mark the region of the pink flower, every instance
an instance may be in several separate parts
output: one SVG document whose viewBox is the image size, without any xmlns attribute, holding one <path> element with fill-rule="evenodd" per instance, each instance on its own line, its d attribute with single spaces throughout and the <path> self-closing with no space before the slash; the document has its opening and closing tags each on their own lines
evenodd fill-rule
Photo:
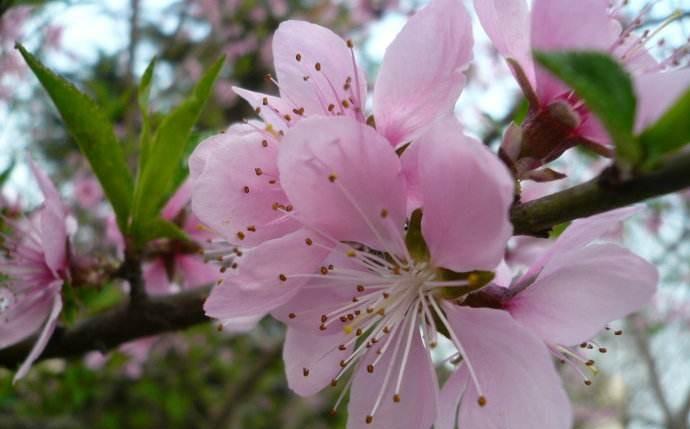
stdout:
<svg viewBox="0 0 690 429">
<path fill-rule="evenodd" d="M 428 349 L 436 345 L 438 327 L 433 315 L 437 316 L 446 329 L 457 330 L 444 314 L 475 312 L 452 304 L 443 291 L 459 299 L 485 281 L 476 271 L 492 271 L 499 263 L 512 230 L 507 215 L 513 193 L 513 180 L 498 159 L 481 143 L 464 135 L 455 118 L 449 116 L 430 127 L 418 138 L 415 164 L 424 214 L 419 225 L 429 252 L 417 252 L 406 244 L 407 194 L 403 164 L 387 140 L 370 127 L 350 118 L 306 118 L 285 134 L 278 156 L 278 178 L 293 208 L 277 210 L 297 224 L 295 230 L 242 252 L 237 271 L 225 277 L 224 283 L 214 289 L 205 306 L 206 313 L 225 322 L 260 317 L 270 312 L 289 326 L 284 352 L 289 386 L 301 395 L 310 395 L 351 375 L 350 428 L 429 428 L 436 418 L 437 383 Z M 461 350 L 465 341 L 454 336 L 455 345 Z M 449 183 L 456 185 L 456 193 L 445 193 Z M 479 388 L 473 404 L 482 397 L 484 391 Z"/>
<path fill-rule="evenodd" d="M 61 292 L 62 286 L 69 273 L 68 239 L 66 223 L 66 211 L 54 186 L 48 177 L 30 159 L 30 166 L 38 182 L 44 197 L 43 206 L 30 218 L 17 221 L 8 221 L 9 226 L 13 229 L 12 235 L 4 237 L 2 245 L 3 253 L 0 257 L 0 316 L 0 349 L 21 341 L 40 329 L 40 334 L 32 350 L 18 370 L 14 378 L 15 382 L 26 375 L 32 364 L 42 353 L 55 329 L 62 306 Z"/>
<path fill-rule="evenodd" d="M 88 176 L 81 176 L 76 179 L 74 183 L 74 195 L 77 201 L 83 208 L 88 209 L 92 208 L 99 204 L 103 199 L 104 195 L 101 187 L 99 183 L 95 178 Z"/>
<path fill-rule="evenodd" d="M 476 330 L 494 338 L 498 342 L 505 341 L 505 350 L 511 350 L 506 358 L 515 366 L 529 368 L 537 363 L 533 360 L 536 352 L 540 358 L 539 365 L 551 367 L 551 363 L 543 358 L 545 347 L 560 360 L 569 364 L 583 377 L 587 385 L 592 384 L 582 368 L 596 371 L 595 362 L 576 349 L 577 344 L 598 345 L 590 339 L 611 321 L 621 318 L 639 309 L 649 302 L 655 291 L 658 278 L 657 271 L 652 265 L 618 245 L 607 243 L 592 243 L 614 229 L 636 209 L 622 209 L 576 221 L 535 261 L 527 272 L 507 289 L 500 288 L 493 291 L 498 299 L 492 306 L 507 310 L 512 317 L 510 321 L 503 316 L 503 330 L 490 334 L 492 326 L 484 320 L 482 325 L 476 325 Z M 489 403 L 483 416 L 462 402 L 458 415 L 459 427 L 495 427 L 532 428 L 539 421 L 543 427 L 569 427 L 569 420 L 564 419 L 571 414 L 559 385 L 530 377 L 517 378 L 514 371 L 508 374 L 496 369 L 497 361 L 503 353 L 491 354 L 488 349 L 482 356 L 482 363 L 494 366 L 491 375 L 496 381 L 495 408 Z M 464 365 L 450 377 L 441 395 L 447 399 L 440 415 L 445 423 L 440 429 L 451 429 L 460 397 L 473 392 L 474 386 L 467 383 L 468 374 Z M 545 398 L 558 398 L 559 407 L 541 411 Z M 462 319 L 465 330 L 472 326 L 473 320 Z M 499 390 L 512 383 L 517 383 L 514 390 Z M 535 419 L 538 413 L 545 413 L 544 420 Z M 509 338 L 510 332 L 523 338 Z M 530 407 L 526 404 L 540 404 L 540 407 Z M 521 327 L 521 334 L 516 330 L 516 326 Z M 598 347 L 602 353 L 607 350 Z M 549 389 L 543 390 L 548 383 Z"/>
<path fill-rule="evenodd" d="M 548 170 L 533 171 L 555 159 L 570 147 L 581 144 L 607 156 L 611 153 L 609 137 L 601 124 L 571 90 L 548 72 L 536 66 L 531 56 L 531 49 L 545 51 L 572 50 L 598 50 L 611 53 L 634 75 L 638 99 L 637 132 L 653 122 L 690 86 L 690 69 L 661 73 L 672 61 L 656 62 L 644 46 L 650 39 L 649 32 L 639 39 L 632 34 L 633 27 L 622 29 L 620 23 L 612 18 L 606 0 L 586 0 L 575 3 L 565 0 L 535 0 L 530 12 L 526 0 L 475 0 L 475 7 L 484 28 L 498 50 L 508 61 L 514 75 L 530 103 L 530 112 L 521 127 L 512 125 L 507 132 L 502 146 L 503 158 L 510 163 L 518 178 L 541 180 L 552 180 L 563 177 Z"/>
<path fill-rule="evenodd" d="M 174 292 L 177 286 L 184 288 L 193 288 L 213 284 L 220 276 L 216 267 L 206 263 L 200 255 L 182 249 L 174 254 L 156 258 L 144 266 L 144 277 L 147 291 L 154 294 L 162 294 Z M 211 236 L 198 220 L 194 214 L 187 210 L 191 195 L 191 182 L 185 181 L 167 203 L 162 212 L 162 217 L 167 220 L 178 223 L 191 239 L 197 242 L 202 243 L 208 240 Z"/>
<path fill-rule="evenodd" d="M 464 72 L 472 56 L 472 35 L 470 18 L 459 0 L 433 0 L 431 4 L 414 15 L 387 50 L 375 86 L 373 101 L 373 112 L 377 130 L 396 146 L 415 140 L 429 122 L 453 109 L 465 82 Z M 313 115 L 346 116 L 365 122 L 366 78 L 356 61 L 352 41 L 345 41 L 328 29 L 311 23 L 290 20 L 281 23 L 273 38 L 273 54 L 280 97 L 266 95 L 239 88 L 234 90 L 251 104 L 269 127 L 277 132 L 284 131 L 297 123 L 304 117 Z"/>
</svg>

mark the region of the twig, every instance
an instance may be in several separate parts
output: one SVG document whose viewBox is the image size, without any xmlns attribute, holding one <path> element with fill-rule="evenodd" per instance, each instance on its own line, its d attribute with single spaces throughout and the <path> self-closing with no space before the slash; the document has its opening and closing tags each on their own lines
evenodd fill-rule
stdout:
<svg viewBox="0 0 690 429">
<path fill-rule="evenodd" d="M 527 235 L 542 236 L 554 226 L 564 222 L 604 212 L 639 202 L 646 199 L 678 191 L 690 186 L 690 153 L 682 153 L 667 161 L 656 170 L 617 182 L 610 180 L 611 170 L 606 170 L 597 178 L 560 192 L 529 202 L 516 205 L 510 212 L 515 235 Z"/>
</svg>

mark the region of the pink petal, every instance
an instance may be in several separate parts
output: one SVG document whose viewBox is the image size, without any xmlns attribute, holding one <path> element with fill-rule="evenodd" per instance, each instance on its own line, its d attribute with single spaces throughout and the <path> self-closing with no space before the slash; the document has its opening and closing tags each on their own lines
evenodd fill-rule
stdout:
<svg viewBox="0 0 690 429">
<path fill-rule="evenodd" d="M 551 344 L 576 345 L 591 338 L 608 323 L 640 309 L 649 302 L 656 290 L 658 275 L 656 268 L 648 262 L 618 245 L 607 243 L 587 246 L 561 253 L 550 260 L 535 281 L 510 302 L 508 308 L 514 318 Z"/>
<path fill-rule="evenodd" d="M 531 54 L 530 27 L 530 15 L 526 0 L 474 0 L 474 5 L 481 24 L 498 52 L 505 57 L 516 61 L 523 69 L 532 87 L 535 87 L 534 66 Z"/>
<path fill-rule="evenodd" d="M 190 162 L 193 183 L 192 206 L 195 215 L 205 224 L 231 242 L 247 246 L 253 246 L 296 229 L 295 222 L 285 217 L 284 213 L 273 206 L 277 203 L 284 207 L 288 205 L 287 199 L 280 187 L 276 163 L 277 150 L 275 142 L 266 140 L 258 132 L 243 136 L 232 134 L 220 134 L 206 140 L 193 152 Z"/>
<path fill-rule="evenodd" d="M 520 281 L 531 280 L 540 272 L 550 259 L 568 251 L 582 247 L 597 239 L 599 239 L 619 226 L 621 222 L 631 216 L 637 211 L 639 211 L 639 207 L 633 206 L 623 208 L 584 218 L 573 221 L 559 237 L 553 245 L 535 263 L 531 265 L 527 273 L 522 277 Z"/>
<path fill-rule="evenodd" d="M 532 8 L 531 43 L 532 49 L 546 51 L 573 50 L 598 50 L 607 51 L 613 43 L 616 37 L 611 31 L 612 21 L 609 17 L 607 8 L 609 3 L 605 0 L 586 0 L 575 2 L 568 0 L 535 0 Z M 537 84 L 537 94 L 540 100 L 547 102 L 566 89 L 562 84 L 541 68 L 537 68 L 536 80 Z"/>
<path fill-rule="evenodd" d="M 158 258 L 153 261 L 145 265 L 143 269 L 143 275 L 147 292 L 153 295 L 163 295 L 172 292 L 171 281 L 168 276 L 164 262 L 162 258 Z"/>
<path fill-rule="evenodd" d="M 34 162 L 30 157 L 29 164 L 34 175 L 44 196 L 44 201 L 43 206 L 40 210 L 41 227 L 41 240 L 45 255 L 46 263 L 56 276 L 58 272 L 65 269 L 67 264 L 67 247 L 66 210 L 60 198 L 59 193 L 50 179 Z"/>
<path fill-rule="evenodd" d="M 192 188 L 192 180 L 185 180 L 178 188 L 171 198 L 167 202 L 162 211 L 162 216 L 164 219 L 171 220 L 180 213 L 191 200 Z"/>
<path fill-rule="evenodd" d="M 493 309 L 460 307 L 446 304 L 445 308 L 450 323 L 462 345 L 480 383 L 486 402 L 484 408 L 478 405 L 479 394 L 473 382 L 469 380 L 458 412 L 458 427 L 464 429 L 506 428 L 515 429 L 530 429 L 538 427 L 554 429 L 569 429 L 572 423 L 570 404 L 546 347 L 541 341 L 514 321 L 507 312 Z M 461 381 L 452 380 L 450 387 L 457 391 Z M 461 372 L 467 371 L 467 364 L 462 364 Z M 445 416 L 444 421 L 452 421 L 452 417 Z M 461 373 L 452 377 L 467 377 Z"/>
<path fill-rule="evenodd" d="M 400 402 L 394 402 L 395 386 L 401 369 L 403 352 L 394 355 L 391 348 L 383 356 L 372 373 L 366 372 L 366 366 L 376 358 L 375 349 L 371 349 L 363 359 L 354 375 L 348 408 L 348 429 L 429 429 L 437 416 L 438 386 L 433 363 L 427 350 L 424 346 L 419 333 L 415 332 L 412 338 L 412 343 L 404 370 L 400 393 Z M 366 416 L 371 415 L 372 409 L 381 391 L 386 373 L 391 364 L 391 374 L 382 396 L 381 404 L 374 415 L 372 423 L 366 424 Z M 407 330 L 402 330 L 391 340 L 396 341 L 397 335 L 404 335 L 402 343 L 406 342 Z"/>
<path fill-rule="evenodd" d="M 419 160 L 419 170 L 424 212 L 422 220 L 422 230 L 435 265 L 457 271 L 468 271 L 480 269 L 492 270 L 501 261 L 507 241 L 513 231 L 507 212 L 513 200 L 514 183 L 507 169 L 489 149 L 480 142 L 464 135 L 460 125 L 453 116 L 445 120 L 436 122 L 420 139 Z"/>
<path fill-rule="evenodd" d="M 406 180 L 406 186 L 408 199 L 407 206 L 407 211 L 409 216 L 415 209 L 422 207 L 422 202 L 421 187 L 420 183 L 418 162 L 419 156 L 419 148 L 422 146 L 418 144 L 410 144 L 405 150 L 400 158 L 402 167 L 403 174 Z"/>
<path fill-rule="evenodd" d="M 279 165 L 281 184 L 295 208 L 296 214 L 307 226 L 340 241 L 353 241 L 366 244 L 380 250 L 399 250 L 405 216 L 406 197 L 399 159 L 388 142 L 373 129 L 352 119 L 351 118 L 307 118 L 288 132 L 284 138 L 279 156 Z"/>
<path fill-rule="evenodd" d="M 223 283 L 213 288 L 211 294 L 203 306 L 207 316 L 223 321 L 254 316 L 262 316 L 288 302 L 309 279 L 305 277 L 290 277 L 294 275 L 311 274 L 317 272 L 319 266 L 328 254 L 327 250 L 318 245 L 318 239 L 315 235 L 301 229 L 282 237 L 264 242 L 259 246 L 245 251 L 239 262 L 239 271 L 228 274 Z M 310 246 L 305 243 L 308 237 L 314 243 Z"/>
<path fill-rule="evenodd" d="M 395 146 L 415 139 L 421 133 L 422 128 L 437 117 L 452 111 L 465 83 L 464 73 L 472 57 L 473 38 L 470 18 L 460 0 L 434 0 L 410 19 L 387 50 L 375 85 L 374 104 L 374 113 L 378 130 Z"/>
<path fill-rule="evenodd" d="M 638 105 L 636 119 L 636 131 L 639 132 L 656 122 L 666 110 L 672 106 L 684 93 L 690 89 L 690 69 L 680 69 L 668 72 L 643 74 L 635 77 L 635 85 L 638 98 Z"/>
<path fill-rule="evenodd" d="M 264 122 L 276 130 L 287 130 L 288 124 L 292 125 L 301 117 L 293 112 L 293 106 L 281 98 L 248 90 L 234 86 L 232 90 L 249 103 L 252 108 L 257 112 Z M 285 115 L 289 115 L 290 121 L 285 120 Z"/>
<path fill-rule="evenodd" d="M 59 293 L 54 298 L 52 305 L 51 311 L 39 336 L 30 353 L 18 369 L 13 379 L 13 383 L 15 383 L 26 375 L 34 362 L 42 353 L 51 337 L 56 327 L 59 315 L 62 309 L 62 300 Z M 59 287 L 62 283 L 56 283 L 51 287 Z"/>
<path fill-rule="evenodd" d="M 350 339 L 343 333 L 321 336 L 311 334 L 301 330 L 288 327 L 283 350 L 283 356 L 288 385 L 292 390 L 301 396 L 310 396 L 318 392 L 328 385 L 341 369 L 340 362 L 348 357 L 352 351 L 351 346 L 344 350 L 339 350 L 339 345 L 346 343 Z"/>
<path fill-rule="evenodd" d="M 192 255 L 178 255 L 175 261 L 178 270 L 184 282 L 183 287 L 190 288 L 194 288 L 212 284 L 219 280 L 221 276 L 217 267 L 212 264 L 205 263 L 200 256 Z"/>
<path fill-rule="evenodd" d="M 4 295 L 5 300 L 10 300 L 10 306 L 2 315 L 0 321 L 0 349 L 13 345 L 35 333 L 39 329 L 46 319 L 51 310 L 53 299 L 51 293 L 35 294 L 38 296 L 33 296 L 12 302 L 17 299 L 8 289 L 0 288 L 0 294 Z"/>
<path fill-rule="evenodd" d="M 366 81 L 364 73 L 355 65 L 351 51 L 344 40 L 330 30 L 321 26 L 301 21 L 289 20 L 281 23 L 273 36 L 273 54 L 280 90 L 281 98 L 291 103 L 294 109 L 305 108 L 304 115 L 330 114 L 328 110 L 329 103 L 334 105 L 334 112 L 342 112 L 347 115 L 355 115 L 354 106 L 362 107 L 366 98 Z M 352 102 L 350 108 L 343 108 L 343 101 L 351 98 Z M 351 89 L 347 91 L 344 87 L 348 78 L 352 79 Z M 299 53 L 300 61 L 296 61 Z"/>
<path fill-rule="evenodd" d="M 464 368 L 460 368 L 452 373 L 443 386 L 440 393 L 439 402 L 439 413 L 435 425 L 435 429 L 454 429 L 459 426 L 457 422 L 458 407 L 462 398 L 467 389 L 470 380 L 469 373 Z M 472 397 L 467 399 L 471 401 Z"/>
</svg>

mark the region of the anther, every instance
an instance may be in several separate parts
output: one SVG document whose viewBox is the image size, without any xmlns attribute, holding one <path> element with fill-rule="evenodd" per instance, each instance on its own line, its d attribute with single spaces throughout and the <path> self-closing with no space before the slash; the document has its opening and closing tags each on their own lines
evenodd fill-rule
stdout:
<svg viewBox="0 0 690 429">
<path fill-rule="evenodd" d="M 608 350 L 604 347 L 601 347 L 597 350 L 601 353 L 606 353 L 607 351 Z"/>
<path fill-rule="evenodd" d="M 592 366 L 596 363 L 595 362 L 594 360 L 589 360 L 585 362 L 585 365 L 588 366 Z"/>
<path fill-rule="evenodd" d="M 261 140 L 263 141 L 261 143 L 262 147 L 266 148 L 264 147 L 268 147 L 268 141 L 266 140 Z"/>
<path fill-rule="evenodd" d="M 360 293 L 365 291 L 365 287 L 362 285 L 357 285 L 356 289 L 357 289 L 358 293 L 359 291 Z"/>
<path fill-rule="evenodd" d="M 479 406 L 482 407 L 486 406 L 487 402 L 486 396 L 480 395 L 477 401 Z"/>
<path fill-rule="evenodd" d="M 302 108 L 296 108 L 292 110 L 294 114 L 298 115 L 299 116 L 303 116 L 304 114 L 304 107 L 300 107 Z"/>
<path fill-rule="evenodd" d="M 622 330 L 618 330 L 614 332 L 614 335 L 619 336 L 623 334 L 623 331 Z"/>
<path fill-rule="evenodd" d="M 260 176 L 264 173 L 263 172 L 261 168 L 255 168 L 254 170 L 256 175 L 259 176 Z"/>
<path fill-rule="evenodd" d="M 317 71 L 321 71 L 321 65 L 318 61 L 317 64 L 316 62 L 314 66 L 316 70 Z"/>
<path fill-rule="evenodd" d="M 288 314 L 289 319 L 293 319 L 296 318 L 296 314 L 294 313 L 289 313 L 289 316 Z"/>
<path fill-rule="evenodd" d="M 324 266 L 320 267 L 320 273 L 323 275 L 327 275 L 328 273 L 328 268 Z"/>
<path fill-rule="evenodd" d="M 369 373 L 373 373 L 374 371 L 374 365 L 370 364 L 368 365 L 367 366 L 367 372 Z"/>
<path fill-rule="evenodd" d="M 247 227 L 247 230 L 251 232 L 256 232 L 256 226 L 252 225 L 251 225 Z"/>
<path fill-rule="evenodd" d="M 216 329 L 217 329 L 218 332 L 222 332 L 223 330 L 223 326 L 222 324 L 218 324 Z"/>
<path fill-rule="evenodd" d="M 289 114 L 285 114 L 284 117 L 285 120 L 288 121 L 288 122 L 292 120 L 291 116 Z"/>
<path fill-rule="evenodd" d="M 331 103 L 332 104 L 329 104 L 327 109 L 328 109 L 329 112 L 333 112 L 335 108 L 335 105 Z"/>
<path fill-rule="evenodd" d="M 588 386 L 590 386 L 592 383 L 592 381 L 588 379 L 584 381 L 584 384 Z"/>
<path fill-rule="evenodd" d="M 310 371 L 309 370 L 308 368 L 303 368 L 303 376 L 305 377 L 309 376 Z"/>
<path fill-rule="evenodd" d="M 313 243 L 312 239 L 308 238 L 307 239 L 306 237 L 305 242 L 307 246 L 311 246 Z"/>
<path fill-rule="evenodd" d="M 287 280 L 287 279 L 286 275 L 285 275 L 281 273 L 278 277 L 281 282 L 286 282 Z"/>
<path fill-rule="evenodd" d="M 351 103 L 347 100 L 343 100 L 342 102 L 342 106 L 345 108 L 349 108 L 350 104 Z"/>
<path fill-rule="evenodd" d="M 269 104 L 267 96 L 266 98 L 265 96 L 262 100 L 262 104 L 265 106 L 267 106 Z"/>
<path fill-rule="evenodd" d="M 347 346 L 343 344 L 339 345 L 338 349 L 341 351 L 343 351 L 347 350 Z"/>
<path fill-rule="evenodd" d="M 245 238 L 245 234 L 241 231 L 240 231 L 236 233 L 238 240 L 243 240 Z"/>
<path fill-rule="evenodd" d="M 349 39 L 345 42 L 347 43 L 347 47 L 349 48 L 353 48 L 354 46 L 353 40 Z"/>
<path fill-rule="evenodd" d="M 345 368 L 347 366 L 347 362 L 345 360 L 341 360 L 339 363 L 339 364 L 341 368 Z"/>
<path fill-rule="evenodd" d="M 286 212 L 291 212 L 293 210 L 293 206 L 288 204 L 285 208 Z"/>
<path fill-rule="evenodd" d="M 337 177 L 335 173 L 331 173 L 330 175 L 329 173 L 328 180 L 332 183 L 334 183 L 335 182 Z"/>
<path fill-rule="evenodd" d="M 365 421 L 367 424 L 371 424 L 373 421 L 373 416 L 369 415 L 367 415 L 365 419 Z"/>
<path fill-rule="evenodd" d="M 380 214 L 381 218 L 385 218 L 384 219 L 388 216 L 388 210 L 384 208 L 384 209 L 381 210 Z"/>
<path fill-rule="evenodd" d="M 330 384 L 332 387 L 336 387 L 337 385 L 337 381 L 336 379 L 332 379 Z M 333 411 L 335 411 L 334 409 Z"/>
<path fill-rule="evenodd" d="M 299 53 L 297 53 L 295 57 L 296 61 L 300 62 L 302 58 L 302 55 Z"/>
<path fill-rule="evenodd" d="M 243 191 L 244 193 L 248 193 L 250 192 L 250 188 L 248 186 L 244 186 Z"/>
<path fill-rule="evenodd" d="M 393 400 L 395 403 L 399 403 L 401 400 L 401 398 L 399 394 L 394 394 L 393 399 Z"/>
</svg>

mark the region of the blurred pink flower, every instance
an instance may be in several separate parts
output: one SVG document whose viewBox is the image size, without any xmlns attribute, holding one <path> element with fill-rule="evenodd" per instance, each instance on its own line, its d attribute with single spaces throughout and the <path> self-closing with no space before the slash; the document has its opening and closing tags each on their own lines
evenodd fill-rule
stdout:
<svg viewBox="0 0 690 429">
<path fill-rule="evenodd" d="M 220 275 L 216 266 L 206 263 L 200 254 L 183 251 L 157 258 L 147 263 L 144 267 L 144 276 L 147 292 L 154 294 L 163 294 L 175 292 L 177 287 L 185 288 L 193 288 L 211 284 L 218 280 Z M 187 209 L 191 196 L 191 182 L 186 180 L 166 204 L 162 211 L 162 217 L 167 220 L 179 223 L 190 239 L 202 243 L 211 237 L 207 230 L 202 226 L 194 214 Z"/>
<path fill-rule="evenodd" d="M 92 208 L 99 204 L 103 200 L 104 196 L 102 189 L 98 181 L 94 177 L 83 175 L 84 176 L 77 177 L 74 182 L 74 195 L 77 202 L 80 206 L 86 209 Z"/>
<path fill-rule="evenodd" d="M 11 235 L 5 236 L 2 243 L 3 253 L 0 257 L 0 273 L 3 277 L 0 281 L 0 349 L 21 341 L 40 329 L 40 334 L 32 350 L 20 367 L 14 377 L 15 382 L 26 375 L 32 364 L 42 353 L 55 329 L 62 307 L 61 288 L 69 273 L 68 236 L 66 222 L 67 214 L 57 191 L 48 177 L 30 159 L 30 166 L 45 198 L 42 207 L 28 219 L 14 220 L 5 219 L 12 230 Z"/>
<path fill-rule="evenodd" d="M 530 111 L 522 126 L 512 125 L 506 134 L 502 148 L 506 160 L 511 162 L 518 177 L 551 180 L 547 177 L 560 178 L 548 171 L 534 171 L 544 164 L 558 157 L 566 150 L 578 144 L 584 145 L 604 155 L 611 155 L 611 143 L 607 133 L 599 121 L 569 88 L 548 72 L 535 64 L 532 58 L 532 50 L 550 51 L 567 50 L 597 50 L 611 53 L 633 74 L 638 101 L 636 130 L 639 131 L 656 120 L 690 85 L 690 70 L 684 69 L 661 73 L 670 63 L 666 61 L 659 63 L 650 55 L 645 46 L 649 38 L 647 34 L 640 38 L 632 35 L 632 28 L 622 29 L 620 23 L 611 17 L 607 2 L 603 0 L 587 0 L 574 3 L 567 0 L 535 0 L 530 11 L 525 0 L 475 0 L 475 6 L 481 23 L 497 49 L 508 61 L 512 72 L 530 103 Z"/>
</svg>

